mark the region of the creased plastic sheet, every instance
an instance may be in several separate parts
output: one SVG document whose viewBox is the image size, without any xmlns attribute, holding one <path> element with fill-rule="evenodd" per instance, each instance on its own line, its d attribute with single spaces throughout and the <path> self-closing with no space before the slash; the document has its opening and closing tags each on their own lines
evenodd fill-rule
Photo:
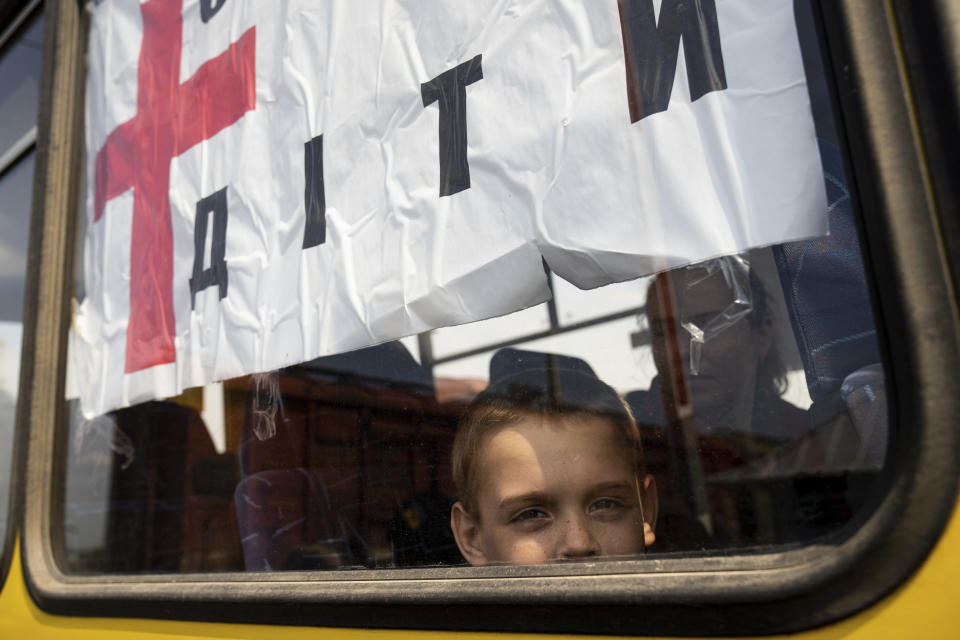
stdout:
<svg viewBox="0 0 960 640">
<path fill-rule="evenodd" d="M 721 310 L 704 321 L 681 317 L 681 325 L 690 336 L 690 371 L 692 375 L 699 375 L 703 344 L 710 340 L 746 317 L 753 308 L 753 295 L 750 283 L 750 262 L 746 256 L 734 255 L 713 259 L 697 265 L 691 265 L 685 268 L 695 273 L 686 279 L 685 286 L 690 295 L 695 295 L 699 285 L 716 273 L 721 273 L 729 291 L 730 302 Z"/>
<path fill-rule="evenodd" d="M 86 114 L 87 234 L 84 240 L 84 299 L 77 306 L 71 331 L 68 386 L 88 416 L 237 375 L 264 371 L 445 326 L 501 315 L 542 302 L 550 296 L 542 263 L 579 287 L 594 287 L 753 247 L 826 233 L 824 191 L 790 0 L 718 1 L 715 6 L 727 86 L 691 100 L 682 44 L 668 108 L 631 123 L 618 2 L 476 0 L 469 3 L 430 1 L 226 2 L 204 23 L 198 2 L 155 0 L 142 4 L 106 0 L 92 8 Z M 198 214 L 207 237 L 197 241 Z"/>
</svg>

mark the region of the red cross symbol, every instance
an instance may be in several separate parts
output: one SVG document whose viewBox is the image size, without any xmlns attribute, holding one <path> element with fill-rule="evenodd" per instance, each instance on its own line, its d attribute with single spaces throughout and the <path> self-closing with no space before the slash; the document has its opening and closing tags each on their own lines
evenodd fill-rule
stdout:
<svg viewBox="0 0 960 640">
<path fill-rule="evenodd" d="M 137 114 L 111 132 L 97 155 L 95 174 L 94 223 L 102 217 L 106 202 L 132 188 L 134 197 L 130 259 L 130 314 L 127 332 L 125 371 L 129 373 L 175 360 L 175 324 L 173 298 L 173 245 L 169 191 L 171 159 L 226 128 L 255 106 L 255 26 L 249 29 L 223 53 L 203 64 L 189 80 L 179 83 L 182 40 L 182 0 L 150 0 L 142 5 L 143 37 L 138 66 Z"/>
</svg>

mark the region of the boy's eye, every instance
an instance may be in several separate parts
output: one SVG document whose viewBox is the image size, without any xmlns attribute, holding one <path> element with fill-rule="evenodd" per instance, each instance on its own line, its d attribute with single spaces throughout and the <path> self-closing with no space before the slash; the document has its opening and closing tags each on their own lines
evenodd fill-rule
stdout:
<svg viewBox="0 0 960 640">
<path fill-rule="evenodd" d="M 591 512 L 600 511 L 619 509 L 622 505 L 620 501 L 612 498 L 601 498 L 591 503 L 588 510 Z"/>
<path fill-rule="evenodd" d="M 516 522 L 530 521 L 548 517 L 545 511 L 535 508 L 530 508 L 522 511 L 513 517 L 513 521 Z"/>
</svg>

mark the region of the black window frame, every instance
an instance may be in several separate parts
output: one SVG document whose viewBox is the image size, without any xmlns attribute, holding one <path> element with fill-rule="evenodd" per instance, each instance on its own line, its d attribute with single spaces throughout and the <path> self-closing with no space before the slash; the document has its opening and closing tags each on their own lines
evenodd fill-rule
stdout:
<svg viewBox="0 0 960 640">
<path fill-rule="evenodd" d="M 26 440 L 21 435 L 26 429 L 19 424 L 25 420 L 26 415 L 19 393 L 16 404 L 10 469 L 1 472 L 10 473 L 9 498 L 5 531 L 0 532 L 0 589 L 5 585 L 13 558 L 15 542 L 19 531 L 23 490 L 22 469 L 26 451 Z M 0 57 L 20 37 L 41 12 L 41 0 L 13 0 L 0 4 Z M 26 155 L 36 149 L 39 123 L 6 149 L 0 149 L 0 178 L 20 163 Z M 28 252 L 26 272 L 25 292 L 30 292 L 31 259 Z M 31 211 L 30 238 L 36 237 L 39 232 L 34 230 Z M 27 299 L 24 303 L 24 334 L 26 329 Z M 20 381 L 23 382 L 25 373 L 21 367 Z M 35 190 L 30 200 L 35 200 Z M 29 298 L 29 294 L 25 293 L 25 298 Z"/>
<path fill-rule="evenodd" d="M 855 521 L 824 541 L 768 554 L 745 553 L 541 567 L 504 567 L 272 573 L 74 576 L 61 571 L 52 538 L 63 471 L 57 464 L 65 430 L 64 376 L 82 140 L 82 103 L 86 17 L 80 2 L 52 3 L 47 7 L 43 89 L 31 229 L 30 269 L 25 310 L 23 408 L 17 436 L 28 444 L 23 522 L 23 564 L 28 587 L 38 605 L 50 613 L 302 625 L 501 631 L 689 635 L 741 635 L 795 632 L 833 622 L 863 609 L 895 589 L 921 565 L 946 525 L 957 501 L 960 394 L 943 392 L 960 367 L 956 290 L 951 277 L 951 240 L 943 236 L 958 220 L 955 201 L 937 197 L 937 186 L 950 182 L 951 165 L 926 149 L 937 128 L 917 115 L 927 99 L 914 93 L 910 70 L 917 67 L 902 31 L 920 27 L 900 17 L 913 9 L 908 2 L 869 3 L 841 0 L 813 3 L 824 55 L 838 105 L 838 121 L 888 375 L 892 429 L 883 481 L 887 491 Z M 960 25 L 943 29 L 941 61 L 955 49 Z M 943 16 L 947 1 L 929 2 L 933 14 Z"/>
</svg>

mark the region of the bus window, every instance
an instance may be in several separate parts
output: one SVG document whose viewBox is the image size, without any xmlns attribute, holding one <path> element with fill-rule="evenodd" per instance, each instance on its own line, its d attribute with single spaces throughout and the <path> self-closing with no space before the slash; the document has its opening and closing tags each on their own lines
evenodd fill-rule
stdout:
<svg viewBox="0 0 960 640">
<path fill-rule="evenodd" d="M 830 236 L 725 256 L 585 292 L 549 272 L 553 300 L 509 315 L 429 332 L 276 370 L 189 389 L 180 395 L 84 418 L 74 400 L 64 449 L 58 542 L 64 571 L 74 574 L 310 571 L 553 562 L 575 553 L 547 540 L 570 490 L 592 495 L 591 477 L 570 489 L 575 467 L 609 469 L 626 459 L 625 449 L 637 447 L 625 473 L 639 485 L 628 497 L 600 498 L 583 507 L 596 538 L 582 553 L 599 558 L 768 551 L 826 538 L 855 520 L 877 491 L 889 434 L 884 372 L 836 132 L 810 16 L 800 7 L 798 19 L 828 198 Z M 502 498 L 509 469 L 483 475 L 504 422 L 469 446 L 457 443 L 467 416 L 484 415 L 483 402 L 506 403 L 516 412 L 506 423 L 531 451 L 516 482 L 541 497 L 506 516 L 498 531 L 482 505 Z M 583 385 L 619 396 L 631 437 L 589 457 L 586 444 L 605 439 L 609 427 L 584 419 Z M 555 431 L 547 442 L 517 426 L 538 401 L 503 398 L 520 379 L 533 385 L 522 393 L 550 395 L 561 410 L 544 412 L 547 423 L 568 426 L 569 443 Z M 626 514 L 629 544 L 604 543 L 609 522 Z M 501 534 L 539 549 L 531 555 L 515 555 L 488 541 Z"/>
<path fill-rule="evenodd" d="M 0 539 L 6 539 L 11 491 L 11 461 L 23 326 L 22 321 L 26 259 L 34 162 L 37 108 L 40 83 L 40 52 L 43 29 L 43 18 L 34 18 L 23 25 L 17 25 L 8 42 L 0 42 L 0 157 L 0 300 L 4 301 L 0 309 Z"/>
</svg>

